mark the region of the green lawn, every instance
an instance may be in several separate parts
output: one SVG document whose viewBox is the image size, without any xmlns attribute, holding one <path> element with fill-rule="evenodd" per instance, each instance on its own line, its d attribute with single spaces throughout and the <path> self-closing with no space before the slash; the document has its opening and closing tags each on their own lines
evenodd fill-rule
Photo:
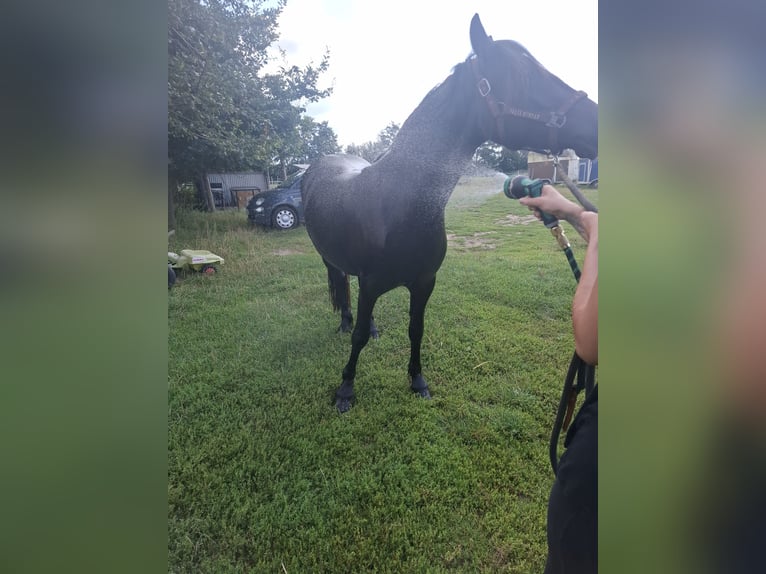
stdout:
<svg viewBox="0 0 766 574">
<path fill-rule="evenodd" d="M 546 558 L 545 515 L 552 474 L 547 457 L 547 443 L 564 376 L 573 347 L 569 312 L 575 281 L 551 234 L 538 222 L 527 222 L 528 210 L 502 196 L 502 179 L 476 178 L 460 182 L 446 211 L 451 243 L 427 310 L 422 369 L 434 399 L 427 401 L 415 397 L 408 388 L 407 290 L 400 288 L 381 297 L 374 312 L 382 337 L 369 343 L 359 359 L 355 407 L 340 417 L 332 400 L 350 349 L 350 335 L 335 333 L 340 320 L 329 304 L 325 269 L 303 227 L 285 233 L 249 228 L 245 212 L 181 213 L 169 249 L 209 249 L 227 259 L 218 276 L 184 275 L 169 293 L 168 480 L 169 572 L 286 572 L 290 574 L 324 572 L 541 572 Z M 582 260 L 585 244 L 567 227 L 578 261 Z M 588 197 L 597 203 L 598 191 L 586 190 Z M 354 303 L 358 284 L 352 280 Z"/>
</svg>

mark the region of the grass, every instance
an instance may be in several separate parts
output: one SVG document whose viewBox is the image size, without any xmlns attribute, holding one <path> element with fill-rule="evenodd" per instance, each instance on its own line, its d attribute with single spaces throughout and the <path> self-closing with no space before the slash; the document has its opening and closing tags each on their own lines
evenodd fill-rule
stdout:
<svg viewBox="0 0 766 574">
<path fill-rule="evenodd" d="M 303 227 L 283 233 L 249 228 L 244 212 L 181 213 L 169 249 L 206 248 L 227 259 L 218 276 L 185 275 L 169 293 L 168 484 L 169 572 L 511 572 L 542 572 L 546 553 L 545 516 L 552 475 L 547 458 L 547 443 L 563 378 L 573 346 L 569 311 L 575 282 L 551 235 L 539 223 L 507 225 L 501 222 L 509 214 L 524 218 L 530 212 L 501 194 L 501 179 L 475 178 L 460 182 L 447 209 L 448 234 L 454 235 L 426 313 L 422 364 L 434 399 L 424 402 L 408 389 L 407 291 L 399 288 L 381 297 L 374 311 L 382 337 L 366 346 L 358 365 L 355 408 L 341 417 L 333 407 L 333 396 L 350 349 L 350 335 L 335 333 L 339 320 L 329 304 L 324 268 Z M 585 248 L 575 232 L 567 229 L 579 260 Z M 585 192 L 595 202 L 598 191 Z"/>
</svg>

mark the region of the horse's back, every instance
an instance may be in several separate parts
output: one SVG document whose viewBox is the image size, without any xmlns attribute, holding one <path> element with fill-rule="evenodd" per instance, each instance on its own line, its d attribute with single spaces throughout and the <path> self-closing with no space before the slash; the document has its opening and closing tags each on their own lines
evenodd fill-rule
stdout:
<svg viewBox="0 0 766 574">
<path fill-rule="evenodd" d="M 326 195 L 336 190 L 341 190 L 349 187 L 349 182 L 360 173 L 363 169 L 371 164 L 361 157 L 345 154 L 334 154 L 324 156 L 313 162 L 304 175 L 301 188 L 304 204 L 311 201 L 312 196 Z"/>
<path fill-rule="evenodd" d="M 303 176 L 301 188 L 306 228 L 314 245 L 323 258 L 339 269 L 351 274 L 358 275 L 363 271 L 365 260 L 374 255 L 377 247 L 382 249 L 384 228 L 376 222 L 376 210 L 367 199 L 367 186 L 361 185 L 358 176 L 372 164 L 360 157 L 343 154 L 336 154 L 322 157 L 313 163 Z"/>
</svg>

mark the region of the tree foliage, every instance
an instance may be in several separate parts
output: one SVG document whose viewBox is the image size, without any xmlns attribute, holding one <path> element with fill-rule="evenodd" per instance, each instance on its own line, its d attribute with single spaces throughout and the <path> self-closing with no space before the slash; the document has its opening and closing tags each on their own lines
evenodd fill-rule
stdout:
<svg viewBox="0 0 766 574">
<path fill-rule="evenodd" d="M 276 149 L 276 155 L 272 160 L 271 175 L 278 179 L 286 179 L 291 165 L 296 164 L 309 164 L 320 156 L 339 152 L 341 148 L 337 142 L 337 136 L 327 122 L 316 122 L 312 117 L 303 115 L 294 125 L 286 130 L 280 139 L 280 144 Z"/>
<path fill-rule="evenodd" d="M 486 142 L 476 150 L 473 159 L 474 163 L 506 174 L 527 168 L 527 151 L 522 151 L 510 150 L 502 146 L 490 142 Z"/>
<path fill-rule="evenodd" d="M 205 172 L 255 169 L 265 171 L 276 157 L 292 162 L 293 157 L 308 158 L 308 148 L 331 148 L 336 137 L 327 123 L 317 124 L 304 116 L 305 105 L 327 96 L 330 91 L 317 88 L 318 80 L 329 64 L 329 56 L 326 52 L 318 64 L 312 63 L 302 68 L 285 64 L 275 72 L 265 72 L 268 61 L 267 48 L 277 40 L 277 19 L 286 1 L 246 0 L 168 0 L 168 133 L 169 179 L 176 182 L 196 180 Z M 302 139 L 309 134 L 311 142 L 306 144 Z"/>
<path fill-rule="evenodd" d="M 394 122 L 390 122 L 384 129 L 380 131 L 376 140 L 359 145 L 355 144 L 350 144 L 346 146 L 345 152 L 352 155 L 356 155 L 361 157 L 372 163 L 376 159 L 388 149 L 399 131 L 400 126 Z"/>
</svg>

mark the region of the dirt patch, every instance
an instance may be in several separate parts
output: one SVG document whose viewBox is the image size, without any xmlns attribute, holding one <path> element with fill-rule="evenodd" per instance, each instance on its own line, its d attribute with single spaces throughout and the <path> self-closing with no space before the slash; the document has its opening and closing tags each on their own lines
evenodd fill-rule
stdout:
<svg viewBox="0 0 766 574">
<path fill-rule="evenodd" d="M 495 222 L 496 224 L 509 226 L 518 225 L 527 225 L 538 220 L 534 215 L 519 216 L 512 214 L 510 214 L 505 217 Z"/>
<path fill-rule="evenodd" d="M 273 251 L 272 250 L 272 255 L 283 256 L 293 255 L 298 254 L 302 254 L 302 252 L 300 251 L 289 249 L 281 249 Z"/>
<path fill-rule="evenodd" d="M 486 237 L 484 237 L 495 232 L 477 232 L 470 236 L 458 236 L 454 234 L 447 234 L 448 244 L 453 248 L 465 250 L 476 249 L 491 250 L 496 248 L 496 244 Z"/>
</svg>

